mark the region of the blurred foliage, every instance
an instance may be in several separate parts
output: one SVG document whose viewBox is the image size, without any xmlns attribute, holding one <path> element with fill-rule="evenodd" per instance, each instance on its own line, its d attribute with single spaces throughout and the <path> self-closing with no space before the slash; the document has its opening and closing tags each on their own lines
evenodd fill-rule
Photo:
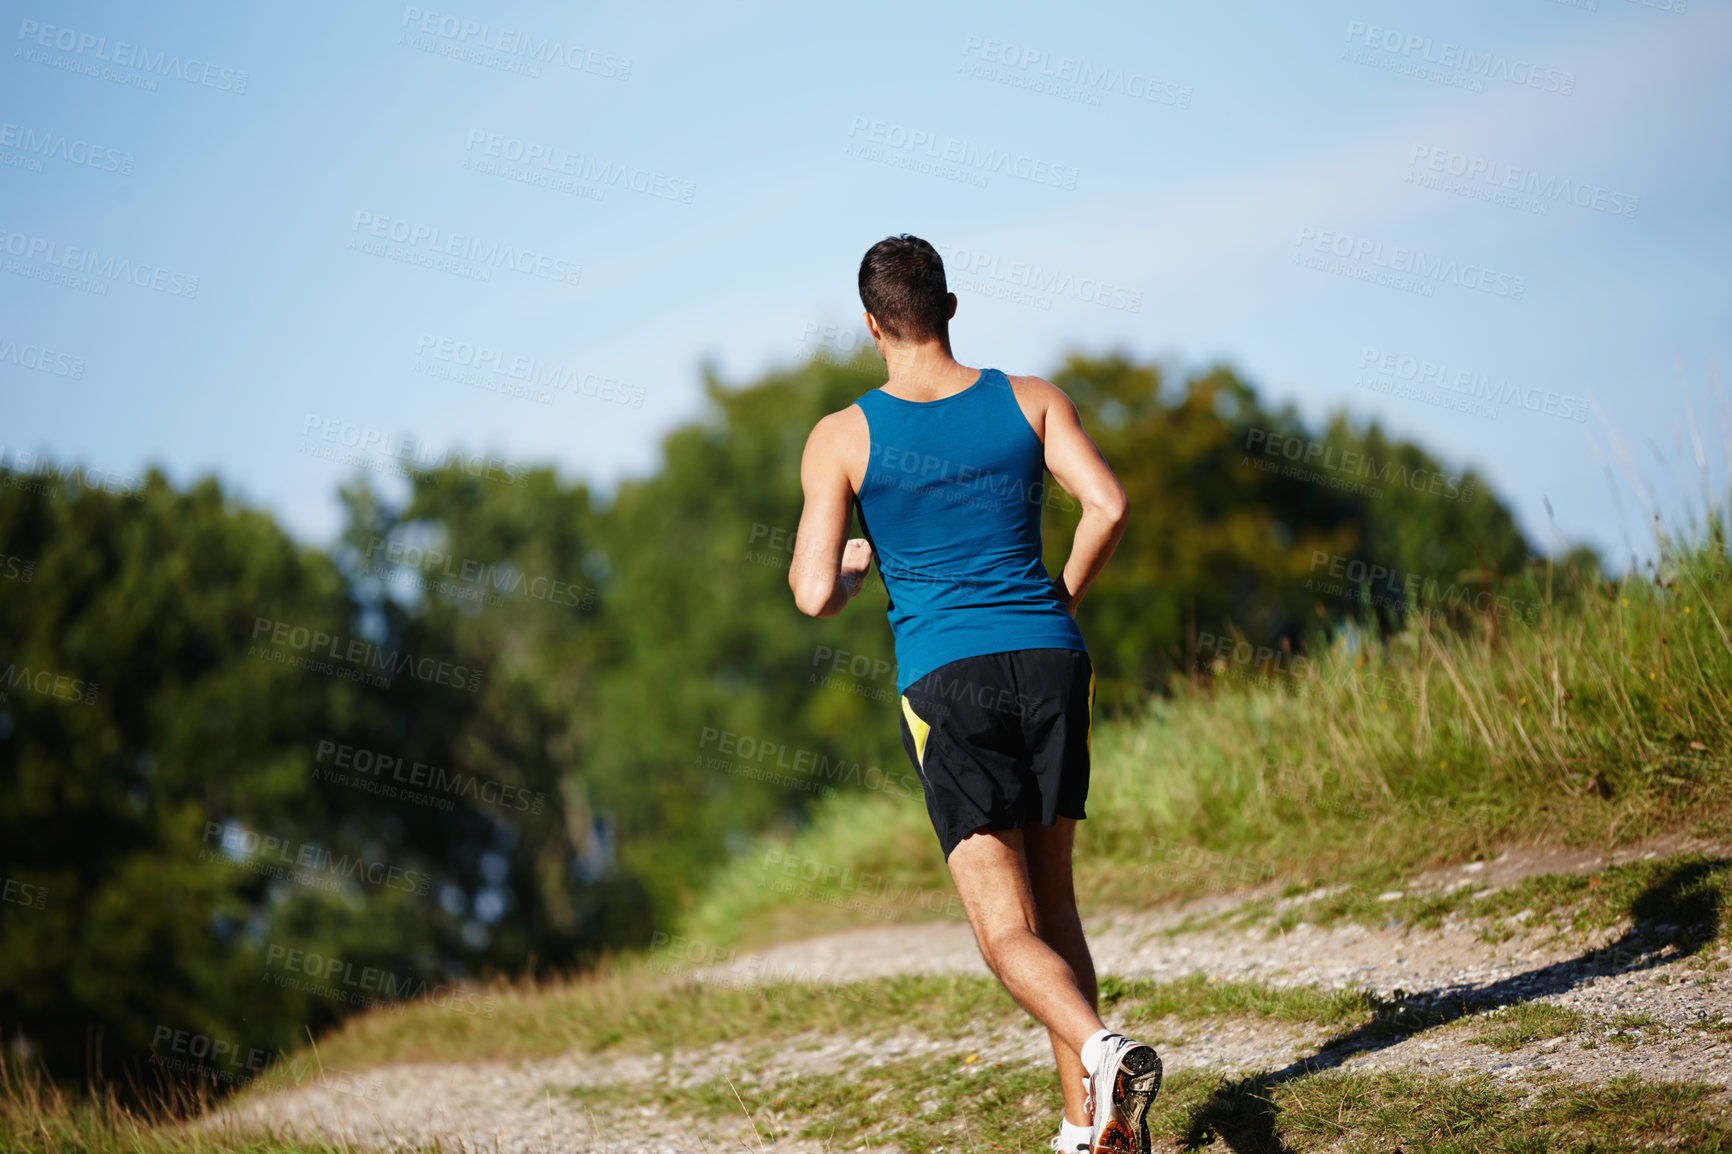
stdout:
<svg viewBox="0 0 1732 1154">
<path fill-rule="evenodd" d="M 798 462 L 811 425 L 883 381 L 883 363 L 867 356 L 846 364 L 817 361 L 734 388 L 706 370 L 707 412 L 666 435 L 660 468 L 602 500 L 546 468 L 477 478 L 456 462 L 416 475 L 395 504 L 362 479 L 341 490 L 348 524 L 328 552 L 299 545 L 208 478 L 179 493 L 155 472 L 136 498 L 37 474 L 0 473 L 0 741 L 0 877 L 13 895 L 0 905 L 0 1028 L 62 1076 L 79 1074 L 96 1048 L 111 1064 L 172 1051 L 179 1030 L 270 1054 L 365 1003 L 496 973 L 586 967 L 607 949 L 644 944 L 760 833 L 800 827 L 818 794 L 876 789 L 897 803 L 920 806 L 897 734 L 892 650 L 881 583 L 839 617 L 814 621 L 795 612 L 785 582 L 801 500 Z M 1487 589 L 1525 571 L 1529 550 L 1507 510 L 1471 472 L 1434 493 L 1411 477 L 1449 472 L 1420 449 L 1339 417 L 1313 431 L 1291 409 L 1265 410 L 1252 387 L 1221 367 L 1180 382 L 1119 356 L 1073 356 L 1051 378 L 1069 393 L 1131 496 L 1131 527 L 1079 614 L 1099 670 L 1101 707 L 1122 710 L 1209 666 L 1198 636 L 1233 633 L 1294 649 L 1344 623 L 1390 626 L 1402 605 L 1308 587 L 1335 556 Z M 1054 498 L 1044 512 L 1048 568 L 1063 564 L 1075 503 Z M 352 653 L 411 654 L 417 663 L 375 683 Z M 282 639 L 277 625 L 326 636 L 324 657 Z M 241 830 L 276 840 L 275 856 L 238 842 Z"/>
<path fill-rule="evenodd" d="M 1473 472 L 1454 473 L 1415 445 L 1389 439 L 1375 423 L 1360 429 L 1339 415 L 1322 431 L 1309 430 L 1292 408 L 1266 409 L 1251 386 L 1223 367 L 1174 385 L 1156 368 L 1122 359 L 1073 356 L 1050 379 L 1075 400 L 1084 422 L 1131 498 L 1131 520 L 1112 562 L 1093 586 L 1078 615 L 1100 678 L 1096 701 L 1113 710 L 1132 706 L 1171 677 L 1209 664 L 1198 638 L 1238 632 L 1261 644 L 1301 646 L 1333 621 L 1370 618 L 1388 597 L 1319 597 L 1315 585 L 1327 577 L 1336 557 L 1447 584 L 1470 572 L 1521 573 L 1530 551 L 1507 509 Z M 1049 571 L 1062 564 L 1076 517 L 1049 504 L 1043 529 Z"/>
</svg>

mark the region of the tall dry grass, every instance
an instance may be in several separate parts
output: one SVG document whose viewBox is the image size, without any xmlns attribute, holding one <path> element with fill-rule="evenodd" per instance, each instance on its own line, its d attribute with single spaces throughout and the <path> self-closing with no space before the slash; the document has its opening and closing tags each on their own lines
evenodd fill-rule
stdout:
<svg viewBox="0 0 1732 1154">
<path fill-rule="evenodd" d="M 1176 684 L 1140 718 L 1096 727 L 1088 812 L 1079 832 L 1079 889 L 1084 906 L 1139 905 L 1275 880 L 1380 883 L 1430 866 L 1488 855 L 1514 843 L 1617 844 L 1659 834 L 1712 836 L 1726 831 L 1732 811 L 1732 582 L 1726 519 L 1717 516 L 1687 541 L 1662 538 L 1657 561 L 1616 581 L 1543 567 L 1505 583 L 1494 596 L 1412 613 L 1392 637 L 1350 627 L 1306 658 L 1223 645 L 1209 676 Z M 761 841 L 724 871 L 685 922 L 684 931 L 705 942 L 761 941 L 853 923 L 915 919 L 945 912 L 936 901 L 861 901 L 861 896 L 949 889 L 921 800 L 875 796 L 829 798 L 792 839 Z M 801 863 L 792 894 L 785 883 L 789 861 Z"/>
</svg>

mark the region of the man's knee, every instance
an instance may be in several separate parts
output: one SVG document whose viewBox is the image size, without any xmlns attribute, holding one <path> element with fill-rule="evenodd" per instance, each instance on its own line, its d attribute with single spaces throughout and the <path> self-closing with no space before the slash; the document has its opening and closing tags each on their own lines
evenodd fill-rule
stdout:
<svg viewBox="0 0 1732 1154">
<path fill-rule="evenodd" d="M 1017 923 L 1005 923 L 982 927 L 977 935 L 983 957 L 989 968 L 996 974 L 1003 963 L 1016 948 L 1036 934 L 1033 926 Z"/>
</svg>

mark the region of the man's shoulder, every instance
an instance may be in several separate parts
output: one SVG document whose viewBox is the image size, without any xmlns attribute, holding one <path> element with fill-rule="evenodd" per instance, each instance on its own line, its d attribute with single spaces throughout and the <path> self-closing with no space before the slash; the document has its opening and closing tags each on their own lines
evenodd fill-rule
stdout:
<svg viewBox="0 0 1732 1154">
<path fill-rule="evenodd" d="M 1071 405 L 1068 396 L 1054 384 L 1039 376 L 1006 374 L 1014 397 L 1025 418 L 1038 437 L 1044 442 L 1046 438 L 1047 416 L 1056 407 L 1061 410 Z"/>
<path fill-rule="evenodd" d="M 813 436 L 844 436 L 854 432 L 863 431 L 867 428 L 866 414 L 859 403 L 852 403 L 844 408 L 825 415 L 816 422 L 813 431 Z"/>
<path fill-rule="evenodd" d="M 808 446 L 828 451 L 845 451 L 862 438 L 869 437 L 869 428 L 864 410 L 857 404 L 851 404 L 844 408 L 825 415 L 816 422 L 808 438 Z"/>
<path fill-rule="evenodd" d="M 1025 396 L 1032 399 L 1047 400 L 1065 395 L 1062 390 L 1044 378 L 1036 375 L 1020 375 L 1004 374 L 1019 397 Z"/>
</svg>

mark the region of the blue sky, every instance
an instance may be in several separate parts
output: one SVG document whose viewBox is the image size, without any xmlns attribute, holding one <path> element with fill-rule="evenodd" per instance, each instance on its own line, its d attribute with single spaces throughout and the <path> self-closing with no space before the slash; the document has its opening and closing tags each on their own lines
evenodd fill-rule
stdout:
<svg viewBox="0 0 1732 1154">
<path fill-rule="evenodd" d="M 1490 477 L 1537 543 L 1587 539 L 1619 558 L 1645 542 L 1644 501 L 1674 517 L 1709 490 L 1726 492 L 1732 421 L 1709 376 L 1732 331 L 1732 13 L 1701 0 L 1143 4 L 1064 10 L 1007 4 L 831 6 L 767 3 L 593 7 L 463 1 L 279 7 L 6 3 L 0 34 L 0 440 L 8 464 L 35 452 L 125 477 L 154 462 L 181 484 L 211 471 L 315 543 L 336 533 L 346 450 L 376 471 L 460 449 L 492 476 L 541 462 L 600 483 L 654 466 L 660 434 L 699 411 L 704 360 L 737 382 L 856 338 L 858 257 L 882 235 L 910 230 L 941 247 L 961 302 L 952 340 L 964 363 L 1043 373 L 1069 350 L 1123 350 L 1187 370 L 1223 360 L 1314 419 L 1343 405 Z"/>
</svg>

